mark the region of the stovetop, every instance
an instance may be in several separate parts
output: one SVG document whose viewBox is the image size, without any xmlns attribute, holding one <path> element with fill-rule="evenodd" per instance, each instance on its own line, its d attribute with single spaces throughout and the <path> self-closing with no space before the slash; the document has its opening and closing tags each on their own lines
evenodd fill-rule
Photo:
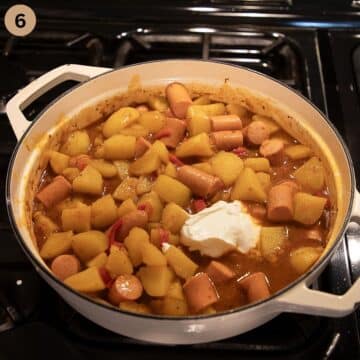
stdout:
<svg viewBox="0 0 360 360">
<path fill-rule="evenodd" d="M 357 179 L 360 179 L 360 127 L 357 121 L 360 117 L 360 23 L 357 19 L 358 9 L 355 0 L 341 13 L 332 6 L 323 11 L 310 11 L 308 0 L 303 2 L 286 0 L 269 0 L 263 5 L 255 0 L 231 1 L 212 0 L 209 7 L 202 1 L 187 1 L 177 8 L 161 1 L 147 11 L 148 3 L 140 1 L 124 6 L 122 18 L 117 11 L 112 17 L 104 10 L 73 5 L 71 12 L 54 8 L 37 8 L 39 19 L 37 29 L 28 37 L 16 39 L 0 28 L 0 48 L 3 54 L 0 58 L 0 97 L 4 102 L 21 87 L 46 71 L 65 63 L 76 63 L 99 66 L 116 67 L 143 61 L 172 58 L 198 58 L 222 61 L 249 67 L 279 79 L 306 96 L 327 114 L 346 141 L 353 158 Z M 344 357 L 352 360 L 360 357 L 360 311 L 339 320 L 296 314 L 283 314 L 261 327 L 242 335 L 214 343 L 188 346 L 162 346 L 144 343 L 114 334 L 95 325 L 72 310 L 37 274 L 21 250 L 10 227 L 5 206 L 5 180 L 8 163 L 16 141 L 0 102 L 0 240 L 2 244 L 0 254 L 0 359 L 41 359 L 49 356 L 53 359 L 97 359 L 105 356 L 109 359 L 128 358 L 175 358 L 206 356 L 211 357 L 265 359 L 324 359 Z M 343 294 L 360 274 L 360 257 L 359 228 L 355 224 L 347 234 L 322 275 L 314 286 L 336 294 Z M 56 88 L 23 110 L 31 121 L 48 103 L 74 84 L 69 82 Z M 140 22 L 138 10 L 147 8 Z M 324 26 L 330 13 L 333 21 Z M 81 10 L 85 11 L 86 17 L 78 17 Z M 109 1 L 109 9 L 115 8 L 114 2 Z M 95 19 L 93 12 L 97 9 L 99 16 Z M 165 17 L 166 10 L 173 18 Z"/>
</svg>

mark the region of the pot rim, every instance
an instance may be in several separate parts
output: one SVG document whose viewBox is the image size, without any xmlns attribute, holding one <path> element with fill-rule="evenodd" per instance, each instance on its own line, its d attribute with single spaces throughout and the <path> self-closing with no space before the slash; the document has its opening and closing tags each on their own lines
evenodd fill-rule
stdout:
<svg viewBox="0 0 360 360">
<path fill-rule="evenodd" d="M 327 117 L 320 109 L 301 93 L 292 88 L 279 80 L 255 70 L 240 65 L 230 64 L 220 61 L 197 59 L 178 59 L 156 60 L 148 61 L 124 66 L 93 77 L 72 87 L 50 102 L 34 119 L 18 141 L 12 153 L 9 163 L 6 180 L 5 194 L 7 210 L 11 226 L 21 247 L 34 266 L 36 265 L 40 271 L 44 272 L 53 281 L 71 294 L 91 303 L 113 312 L 145 319 L 175 321 L 198 320 L 202 320 L 224 316 L 242 312 L 258 306 L 267 305 L 271 301 L 280 297 L 285 293 L 298 285 L 304 281 L 322 265 L 330 259 L 344 234 L 350 219 L 353 206 L 356 183 L 355 173 L 351 157 L 348 149 L 344 141 L 336 128 Z M 350 172 L 351 190 L 349 203 L 343 224 L 336 237 L 332 245 L 325 255 L 308 270 L 294 281 L 265 299 L 236 308 L 213 314 L 203 315 L 177 316 L 169 316 L 150 314 L 141 314 L 125 311 L 118 308 L 103 304 L 67 286 L 42 264 L 37 259 L 29 249 L 23 239 L 17 227 L 10 198 L 10 187 L 12 180 L 13 167 L 17 156 L 18 151 L 23 144 L 24 140 L 34 125 L 51 106 L 63 97 L 70 93 L 75 89 L 104 75 L 124 69 L 144 65 L 161 62 L 196 62 L 213 63 L 254 73 L 276 83 L 300 97 L 310 105 L 321 117 L 327 124 L 333 132 L 344 150 L 349 167 Z"/>
</svg>

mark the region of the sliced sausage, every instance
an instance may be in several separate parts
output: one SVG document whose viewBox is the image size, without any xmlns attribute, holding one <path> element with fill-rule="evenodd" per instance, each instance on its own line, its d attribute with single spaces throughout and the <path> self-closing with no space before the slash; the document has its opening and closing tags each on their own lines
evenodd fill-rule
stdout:
<svg viewBox="0 0 360 360">
<path fill-rule="evenodd" d="M 61 280 L 65 280 L 68 277 L 73 275 L 79 272 L 80 270 L 80 263 L 76 256 L 67 254 L 63 254 L 65 255 L 60 255 L 55 258 L 54 259 L 51 264 L 51 269 L 55 276 Z"/>
<path fill-rule="evenodd" d="M 194 312 L 198 312 L 213 304 L 217 302 L 219 298 L 217 291 L 213 283 L 209 277 L 206 273 L 201 272 L 189 278 L 183 286 L 184 292 L 187 302 L 189 306 Z"/>
<path fill-rule="evenodd" d="M 166 96 L 170 106 L 171 110 L 177 118 L 184 119 L 186 116 L 188 107 L 192 104 L 192 101 L 185 86 L 180 83 L 175 82 L 168 85 L 165 90 Z"/>
<path fill-rule="evenodd" d="M 214 144 L 217 148 L 219 150 L 231 150 L 240 146 L 243 144 L 243 136 L 242 131 L 238 130 L 236 131 L 223 131 L 213 132 L 211 135 L 212 140 Z"/>
<path fill-rule="evenodd" d="M 249 142 L 250 143 L 254 145 L 261 145 L 264 141 L 268 139 L 270 135 L 270 132 L 267 125 L 262 121 L 258 120 L 255 120 L 250 123 L 247 128 L 246 133 L 246 137 Z"/>
<path fill-rule="evenodd" d="M 188 165 L 184 165 L 177 169 L 177 176 L 178 180 L 188 186 L 192 191 L 195 194 L 205 198 L 214 195 L 219 189 L 223 188 L 223 184 L 221 180 L 217 177 L 204 172 L 200 170 Z"/>
<path fill-rule="evenodd" d="M 120 302 L 125 301 L 132 301 L 136 300 L 141 297 L 143 291 L 143 287 L 141 282 L 136 276 L 132 275 L 121 275 L 116 278 L 109 291 L 108 296 L 110 302 L 114 305 L 119 305 Z"/>
<path fill-rule="evenodd" d="M 261 204 L 254 203 L 249 207 L 249 211 L 252 216 L 257 218 L 258 219 L 263 220 L 266 218 L 267 214 L 267 210 L 265 205 Z"/>
<path fill-rule="evenodd" d="M 144 105 L 138 105 L 137 107 L 136 105 L 136 110 L 140 112 L 141 113 L 148 112 L 149 110 L 148 106 Z"/>
<path fill-rule="evenodd" d="M 139 137 L 136 142 L 135 147 L 135 157 L 139 157 L 145 153 L 151 146 L 151 143 L 148 141 L 143 137 Z"/>
<path fill-rule="evenodd" d="M 171 148 L 176 148 L 176 147 L 183 139 L 185 135 L 186 127 L 186 123 L 183 121 L 176 118 L 169 118 L 171 117 L 167 118 L 166 119 L 165 127 L 159 130 L 158 134 L 154 134 L 156 139 L 161 132 L 165 136 L 161 136 L 160 140 L 167 146 Z M 165 134 L 164 130 L 168 131 Z"/>
<path fill-rule="evenodd" d="M 240 130 L 242 127 L 242 122 L 238 115 L 233 114 L 231 115 L 224 115 L 214 116 L 210 117 L 212 128 L 213 131 L 234 130 Z"/>
<path fill-rule="evenodd" d="M 268 158 L 271 163 L 271 164 L 276 165 L 281 163 L 283 157 L 284 147 L 284 143 L 282 140 L 278 139 L 268 139 L 263 142 L 260 147 L 259 151 L 261 155 L 267 158 Z"/>
<path fill-rule="evenodd" d="M 291 181 L 287 181 L 274 186 L 269 190 L 268 199 L 267 216 L 269 220 L 277 222 L 281 222 L 292 221 L 294 212 L 293 201 L 294 195 L 298 189 L 297 184 Z"/>
<path fill-rule="evenodd" d="M 69 166 L 71 167 L 75 167 L 82 171 L 90 162 L 91 160 L 90 156 L 85 154 L 81 154 L 74 157 L 70 158 L 69 162 Z"/>
<path fill-rule="evenodd" d="M 72 189 L 72 185 L 62 176 L 58 176 L 53 179 L 53 181 L 37 193 L 36 198 L 43 203 L 46 208 L 50 208 L 56 204 L 63 200 L 70 195 Z"/>
<path fill-rule="evenodd" d="M 227 282 L 228 281 L 235 277 L 235 273 L 229 268 L 225 265 L 217 261 L 211 261 L 205 271 L 208 275 L 215 285 Z"/>
<path fill-rule="evenodd" d="M 116 240 L 118 241 L 122 241 L 128 234 L 133 227 L 139 227 L 144 228 L 146 225 L 148 221 L 148 215 L 146 211 L 142 210 L 134 210 L 122 216 L 122 225 L 118 232 L 117 231 Z"/>
<path fill-rule="evenodd" d="M 261 272 L 257 272 L 245 277 L 245 278 L 241 279 L 238 283 L 240 287 L 246 294 L 249 302 L 253 302 L 261 300 L 266 298 L 270 296 L 270 292 L 265 274 Z"/>
</svg>

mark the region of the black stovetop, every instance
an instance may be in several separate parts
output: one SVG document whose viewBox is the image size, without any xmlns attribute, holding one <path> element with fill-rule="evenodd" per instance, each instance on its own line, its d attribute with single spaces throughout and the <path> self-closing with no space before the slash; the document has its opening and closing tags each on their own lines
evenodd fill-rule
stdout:
<svg viewBox="0 0 360 360">
<path fill-rule="evenodd" d="M 173 7 L 162 1 L 143 12 L 143 19 L 139 21 L 139 9 L 148 7 L 147 3 L 134 1 L 133 8 L 128 4 L 112 16 L 103 9 L 94 18 L 95 7 L 73 6 L 73 11 L 34 7 L 39 17 L 37 29 L 29 36 L 22 39 L 11 38 L 5 30 L 0 30 L 0 48 L 4 52 L 0 62 L 1 83 L 0 94 L 4 101 L 20 87 L 48 70 L 65 63 L 77 63 L 113 67 L 149 60 L 171 58 L 198 58 L 218 60 L 249 67 L 270 75 L 286 83 L 305 95 L 326 113 L 345 139 L 352 155 L 358 180 L 360 175 L 360 127 L 358 123 L 360 116 L 360 26 L 356 4 L 337 10 L 333 3 L 327 10 L 312 9 L 309 1 L 271 0 L 265 2 L 266 6 L 255 0 L 231 1 L 212 0 L 210 6 L 203 1 L 188 1 Z M 358 312 L 341 319 L 334 319 L 292 314 L 283 314 L 257 329 L 233 338 L 209 344 L 186 346 L 163 346 L 146 344 L 114 334 L 95 325 L 72 310 L 36 273 L 16 242 L 7 217 L 4 198 L 7 167 L 16 140 L 0 103 L 0 239 L 2 245 L 0 252 L 0 359 L 42 359 L 49 356 L 53 359 L 97 359 L 103 357 L 109 359 L 128 358 L 176 358 L 207 356 L 211 358 L 296 359 L 360 358 L 360 316 Z M 360 274 L 359 228 L 355 226 L 348 233 L 315 286 L 325 291 L 341 294 L 345 292 Z M 44 106 L 74 83 L 66 83 L 40 98 L 23 111 L 29 119 L 34 119 Z M 109 9 L 116 9 L 114 2 L 109 2 Z M 165 16 L 166 11 L 174 17 L 170 19 Z M 82 9 L 87 16 L 79 17 Z"/>
</svg>

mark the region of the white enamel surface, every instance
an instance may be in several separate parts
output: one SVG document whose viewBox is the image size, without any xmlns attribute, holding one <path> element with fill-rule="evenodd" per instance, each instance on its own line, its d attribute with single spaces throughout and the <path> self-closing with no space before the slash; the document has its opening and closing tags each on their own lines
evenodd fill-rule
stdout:
<svg viewBox="0 0 360 360">
<path fill-rule="evenodd" d="M 257 224 L 250 214 L 248 214 L 244 205 L 239 201 L 228 202 L 222 201 L 218 201 L 211 206 L 189 217 L 185 222 L 181 231 L 181 241 L 184 245 L 188 246 L 191 251 L 199 250 L 202 255 L 206 255 L 214 258 L 222 256 L 231 250 L 236 250 L 246 254 L 250 249 L 255 247 L 259 239 L 261 227 Z"/>
<path fill-rule="evenodd" d="M 23 203 L 28 172 L 37 162 L 40 152 L 25 145 L 46 133 L 50 133 L 57 120 L 63 115 L 74 114 L 91 102 L 96 102 L 101 98 L 126 89 L 127 85 L 134 75 L 140 75 L 143 86 L 169 83 L 173 80 L 219 85 L 223 84 L 225 78 L 229 78 L 233 86 L 246 86 L 260 92 L 270 95 L 279 101 L 286 99 L 286 104 L 304 119 L 304 123 L 316 132 L 326 144 L 330 144 L 339 168 L 337 176 L 342 176 L 346 185 L 343 195 L 348 203 L 351 191 L 349 165 L 343 147 L 322 117 L 308 102 L 274 81 L 247 70 L 226 65 L 199 61 L 165 61 L 144 64 L 126 68 L 104 74 L 76 88 L 53 104 L 45 111 L 24 138 L 15 158 L 11 176 L 10 200 L 17 228 L 26 246 L 39 263 L 46 267 L 34 246 L 27 226 L 24 221 L 25 215 Z M 258 305 L 229 314 L 194 320 L 165 319 L 159 320 L 112 311 L 104 307 L 97 305 L 70 291 L 64 286 L 54 280 L 50 275 L 35 264 L 41 275 L 71 306 L 86 317 L 104 327 L 121 334 L 148 341 L 171 344 L 207 342 L 239 334 L 260 325 L 283 311 L 292 311 L 333 316 L 343 315 L 352 310 L 355 303 L 360 301 L 360 291 L 352 290 L 342 297 L 308 290 L 305 285 L 312 283 L 326 265 L 324 260 L 315 270 L 308 274 L 304 281 L 278 296 Z M 20 110 L 33 94 L 43 92 L 50 87 L 47 82 L 54 80 L 53 75 L 37 79 L 35 85 L 30 84 L 9 102 L 7 111 L 18 138 L 28 125 Z M 91 71 L 80 70 L 81 66 L 71 66 L 73 70 L 71 78 L 78 76 L 80 80 L 92 75 Z M 359 219 L 359 202 L 354 208 L 354 221 Z M 63 66 L 60 73 L 70 74 Z M 93 75 L 105 71 L 93 69 Z M 352 288 L 358 290 L 359 281 Z M 335 307 L 332 303 L 332 299 L 337 303 Z"/>
</svg>

